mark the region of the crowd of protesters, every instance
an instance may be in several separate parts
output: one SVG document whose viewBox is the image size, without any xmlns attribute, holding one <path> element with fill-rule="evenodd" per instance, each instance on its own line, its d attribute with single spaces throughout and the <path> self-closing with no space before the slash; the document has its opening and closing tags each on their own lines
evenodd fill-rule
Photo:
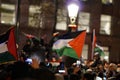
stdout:
<svg viewBox="0 0 120 80">
<path fill-rule="evenodd" d="M 94 59 L 92 60 L 91 61 L 82 59 L 82 62 L 81 59 L 77 60 L 68 67 L 65 63 L 63 59 L 65 57 L 59 57 L 55 54 L 51 59 L 47 59 L 51 56 L 48 55 L 49 48 L 46 47 L 43 43 L 44 42 L 38 43 L 40 42 L 34 39 L 33 38 L 33 43 L 29 40 L 28 39 L 26 43 L 23 48 L 23 49 L 19 55 L 20 58 L 19 61 L 14 62 L 12 63 L 4 64 L 0 65 L 0 80 L 120 80 L 120 64 L 110 63 L 104 60 L 101 60 L 100 55 L 98 54 L 94 55 Z M 34 44 L 34 45 L 31 46 L 31 44 Z M 78 62 L 79 60 L 79 64 Z"/>
</svg>

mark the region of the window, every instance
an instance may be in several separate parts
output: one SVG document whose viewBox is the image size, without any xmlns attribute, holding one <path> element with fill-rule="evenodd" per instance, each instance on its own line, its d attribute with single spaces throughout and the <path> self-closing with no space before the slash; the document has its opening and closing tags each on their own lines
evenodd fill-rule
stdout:
<svg viewBox="0 0 120 80">
<path fill-rule="evenodd" d="M 32 5 L 29 7 L 29 24 L 28 22 L 29 26 L 34 27 L 40 27 L 40 26 L 42 22 L 40 21 L 42 21 L 40 17 L 40 6 L 36 6 Z"/>
<path fill-rule="evenodd" d="M 104 46 L 102 47 L 104 52 L 104 56 L 101 56 L 102 61 L 104 59 L 109 62 L 109 47 Z"/>
<path fill-rule="evenodd" d="M 84 59 L 88 59 L 88 45 L 86 43 L 83 47 L 82 54 L 82 58 Z"/>
<path fill-rule="evenodd" d="M 67 20 L 67 11 L 62 9 L 58 9 L 57 15 L 57 19 L 56 30 L 67 30 L 67 22 L 66 24 Z"/>
<path fill-rule="evenodd" d="M 110 35 L 111 31 L 111 16 L 107 15 L 101 15 L 101 21 L 100 34 L 103 34 Z"/>
<path fill-rule="evenodd" d="M 15 24 L 15 5 L 11 4 L 1 4 L 1 23 L 7 24 L 11 24 L 11 25 Z"/>
<path fill-rule="evenodd" d="M 102 3 L 105 4 L 112 4 L 113 2 L 113 0 L 102 0 Z"/>
<path fill-rule="evenodd" d="M 78 25 L 78 30 L 82 30 L 86 29 L 88 33 L 89 31 L 89 27 L 90 17 L 90 13 L 84 12 L 80 12 L 79 15 L 79 21 L 78 19 L 79 23 L 78 21 L 79 27 Z"/>
<path fill-rule="evenodd" d="M 41 29 L 45 29 L 46 28 L 46 24 L 49 24 L 50 21 L 51 23 L 50 19 L 53 18 L 55 8 L 54 10 L 54 3 L 50 2 L 45 3 L 47 2 L 46 1 L 44 2 L 40 2 L 39 6 L 38 4 L 30 5 L 29 8 L 29 25 L 32 27 L 37 27 Z"/>
</svg>

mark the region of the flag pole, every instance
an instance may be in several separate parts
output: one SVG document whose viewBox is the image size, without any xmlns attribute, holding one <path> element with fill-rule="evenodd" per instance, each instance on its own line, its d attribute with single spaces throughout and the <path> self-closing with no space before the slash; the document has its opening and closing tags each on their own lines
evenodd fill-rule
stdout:
<svg viewBox="0 0 120 80">
<path fill-rule="evenodd" d="M 96 41 L 95 36 L 95 29 L 93 29 L 93 32 L 92 37 L 93 35 L 92 40 L 92 48 L 91 59 L 93 59 L 94 54 L 95 42 Z"/>
<path fill-rule="evenodd" d="M 16 44 L 19 45 L 19 33 L 20 21 L 20 0 L 16 0 L 15 13 L 15 34 Z M 19 55 L 19 54 L 17 54 L 18 56 L 18 60 L 20 56 Z M 19 47 L 18 48 L 19 50 Z"/>
<path fill-rule="evenodd" d="M 16 30 L 16 41 L 18 45 L 19 41 L 19 32 L 20 20 L 20 0 L 17 0 L 16 3 L 16 11 L 15 16 L 16 16 L 15 20 Z"/>
</svg>

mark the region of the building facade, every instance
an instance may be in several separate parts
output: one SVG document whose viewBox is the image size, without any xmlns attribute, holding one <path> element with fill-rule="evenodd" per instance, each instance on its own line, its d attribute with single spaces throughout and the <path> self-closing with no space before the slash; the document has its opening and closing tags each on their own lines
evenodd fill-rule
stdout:
<svg viewBox="0 0 120 80">
<path fill-rule="evenodd" d="M 67 23 L 66 25 L 67 19 L 67 12 L 65 4 L 66 3 L 65 1 L 67 0 L 34 0 L 0 0 L 0 4 L 1 8 L 0 13 L 0 24 L 1 30 L 0 28 L 0 33 L 2 33 L 8 29 L 9 27 L 14 26 L 16 27 L 16 35 L 17 41 L 19 45 L 19 50 L 21 50 L 25 42 L 26 38 L 22 33 L 24 32 L 25 33 L 34 35 L 38 37 L 47 36 L 44 38 L 46 43 L 49 43 L 50 39 L 51 41 L 52 35 L 53 33 L 58 31 L 61 33 L 66 32 L 67 30 Z M 78 30 L 80 30 L 83 28 L 87 28 L 87 34 L 85 42 L 85 46 L 83 54 L 85 53 L 87 57 L 85 58 L 91 59 L 92 49 L 91 45 L 92 45 L 91 41 L 93 29 L 95 29 L 95 33 L 97 38 L 97 42 L 100 46 L 104 47 L 104 50 L 109 58 L 108 57 L 109 62 L 111 62 L 120 63 L 120 38 L 120 30 L 119 32 L 120 24 L 120 8 L 119 10 L 120 5 L 119 4 L 120 0 L 80 0 L 80 3 L 81 7 L 79 12 L 78 23 Z"/>
</svg>

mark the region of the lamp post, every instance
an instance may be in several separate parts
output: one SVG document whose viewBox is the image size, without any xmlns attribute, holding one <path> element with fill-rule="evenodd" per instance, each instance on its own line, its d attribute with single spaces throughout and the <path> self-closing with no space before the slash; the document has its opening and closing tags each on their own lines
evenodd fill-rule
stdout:
<svg viewBox="0 0 120 80">
<path fill-rule="evenodd" d="M 78 25 L 77 20 L 79 9 L 79 7 L 78 2 L 72 2 L 70 3 L 69 3 L 67 7 L 68 11 L 68 15 L 69 19 L 68 22 L 69 20 L 68 27 L 68 31 L 73 32 L 77 31 L 77 23 Z"/>
</svg>

